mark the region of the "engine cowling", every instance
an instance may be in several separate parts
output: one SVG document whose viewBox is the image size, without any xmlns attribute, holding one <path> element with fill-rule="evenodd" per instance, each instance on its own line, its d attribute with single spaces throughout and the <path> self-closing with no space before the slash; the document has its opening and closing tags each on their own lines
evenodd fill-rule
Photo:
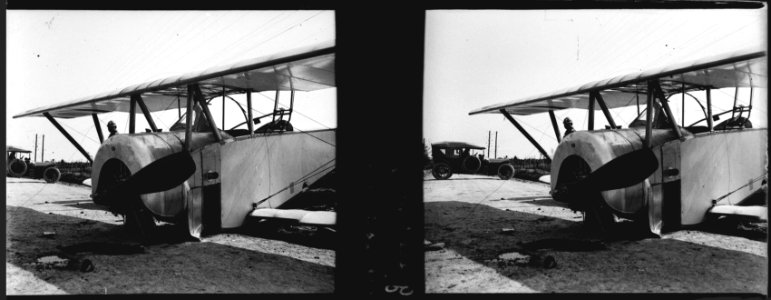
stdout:
<svg viewBox="0 0 771 300">
<path fill-rule="evenodd" d="M 606 130 L 594 131 L 578 131 L 567 136 L 559 145 L 555 151 L 551 166 L 551 187 L 554 195 L 576 170 L 571 169 L 576 167 L 576 163 L 588 165 L 588 170 L 584 171 L 592 172 L 612 160 L 622 155 L 641 148 L 645 134 L 643 129 Z M 634 214 L 645 206 L 645 190 L 650 187 L 647 181 L 625 188 L 603 191 L 602 196 L 608 206 L 618 212 L 626 214 Z M 582 201 L 582 199 L 572 199 L 568 197 L 554 197 L 559 201 Z"/>
<path fill-rule="evenodd" d="M 115 172 L 119 172 L 120 168 L 128 169 L 128 174 L 133 174 L 158 159 L 183 150 L 184 132 L 178 132 L 154 133 L 124 134 L 115 135 L 106 140 L 99 148 L 93 162 L 92 185 L 92 196 L 95 203 L 115 206 L 114 199 L 105 199 L 101 197 L 107 189 L 114 185 Z M 179 186 L 166 191 L 141 195 L 142 202 L 154 214 L 161 217 L 174 217 L 184 211 L 186 203 L 186 197 L 189 187 L 187 182 Z M 212 133 L 193 133 L 191 141 L 191 148 L 195 148 L 215 141 Z"/>
</svg>

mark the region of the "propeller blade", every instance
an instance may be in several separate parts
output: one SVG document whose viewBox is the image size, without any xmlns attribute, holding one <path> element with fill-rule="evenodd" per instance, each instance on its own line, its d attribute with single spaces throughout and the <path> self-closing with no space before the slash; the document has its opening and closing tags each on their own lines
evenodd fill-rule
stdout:
<svg viewBox="0 0 771 300">
<path fill-rule="evenodd" d="M 593 172 L 575 185 L 585 190 L 602 191 L 623 188 L 639 183 L 643 181 L 655 172 L 658 167 L 658 161 L 655 155 L 651 149 L 644 148 L 620 156 L 610 161 Z"/>
<path fill-rule="evenodd" d="M 168 190 L 181 184 L 189 178 L 195 172 L 196 166 L 192 157 L 188 151 L 181 151 L 181 152 L 166 156 L 151 163 L 134 174 L 127 180 L 115 188 L 113 194 L 144 194 Z"/>
</svg>

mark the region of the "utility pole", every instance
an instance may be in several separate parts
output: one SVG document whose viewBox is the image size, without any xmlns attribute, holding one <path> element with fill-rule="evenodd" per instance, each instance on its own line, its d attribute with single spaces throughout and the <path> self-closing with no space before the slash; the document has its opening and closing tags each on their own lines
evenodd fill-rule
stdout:
<svg viewBox="0 0 771 300">
<path fill-rule="evenodd" d="M 41 154 L 41 162 L 43 162 L 45 161 L 44 158 L 45 140 L 45 136 L 43 133 L 42 137 Z"/>
<path fill-rule="evenodd" d="M 491 131 L 488 131 L 488 139 L 487 156 L 489 159 L 490 155 L 490 149 L 491 135 Z"/>
<path fill-rule="evenodd" d="M 495 153 L 495 158 L 497 158 L 497 154 L 498 140 L 498 133 L 496 130 L 495 139 L 495 148 L 494 155 Z"/>
<path fill-rule="evenodd" d="M 34 154 L 34 158 L 33 162 L 37 162 L 38 139 L 38 135 L 36 133 L 35 138 Z"/>
</svg>

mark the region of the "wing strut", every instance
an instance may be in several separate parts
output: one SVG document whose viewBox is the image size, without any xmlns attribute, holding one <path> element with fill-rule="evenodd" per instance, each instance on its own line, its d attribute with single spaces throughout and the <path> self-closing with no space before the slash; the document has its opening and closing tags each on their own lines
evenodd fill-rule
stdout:
<svg viewBox="0 0 771 300">
<path fill-rule="evenodd" d="M 557 141 L 559 144 L 561 141 L 561 135 L 556 118 L 556 117 L 553 110 L 551 108 L 549 111 L 549 115 L 551 120 Z"/>
<path fill-rule="evenodd" d="M 93 163 L 93 161 L 89 154 L 85 150 L 59 123 L 47 112 L 42 113 L 61 133 L 80 151 L 86 158 L 90 163 Z"/>
<path fill-rule="evenodd" d="M 595 104 L 594 98 L 590 96 L 588 106 L 588 121 L 587 130 L 591 131 L 594 130 L 594 118 L 595 114 L 594 109 L 594 102 Z"/>
<path fill-rule="evenodd" d="M 194 90 L 193 85 L 187 85 L 187 95 L 186 116 L 185 139 L 185 150 L 190 152 L 190 148 L 192 133 L 192 123 L 193 105 Z"/>
<path fill-rule="evenodd" d="M 222 137 L 220 132 L 213 118 L 199 85 L 196 84 L 192 86 L 195 92 L 194 96 L 200 104 L 208 122 L 215 136 L 217 142 L 222 141 Z"/>
<path fill-rule="evenodd" d="M 683 135 L 669 106 L 668 101 L 665 96 L 659 84 L 658 80 L 651 80 L 648 85 L 648 87 L 654 90 L 656 97 L 658 97 L 661 104 L 665 110 L 668 117 L 675 133 L 678 139 L 683 137 Z"/>
<path fill-rule="evenodd" d="M 247 123 L 248 129 L 250 133 L 250 136 L 254 136 L 253 120 L 252 109 L 252 91 L 253 93 L 252 89 L 248 90 L 246 94 L 247 100 L 247 112 L 248 116 L 247 119 L 248 119 Z"/>
<path fill-rule="evenodd" d="M 500 111 L 518 130 L 530 141 L 549 162 L 551 162 L 551 158 L 550 157 L 547 153 L 536 140 L 532 138 L 532 137 L 514 118 L 504 109 L 500 109 Z"/>
<path fill-rule="evenodd" d="M 129 116 L 129 134 L 133 134 L 135 133 L 136 113 L 136 98 L 132 96 L 131 98 L 130 96 L 130 106 L 129 111 L 130 109 Z"/>
<path fill-rule="evenodd" d="M 98 136 L 100 143 L 103 143 L 104 140 L 103 135 L 101 128 L 101 127 L 97 114 L 92 114 L 92 116 L 94 123 Z"/>
<path fill-rule="evenodd" d="M 142 111 L 150 127 L 153 132 L 158 132 L 157 126 L 156 125 L 148 109 L 143 100 L 139 94 L 134 94 L 130 96 L 134 99 L 132 100 L 137 103 Z"/>
<path fill-rule="evenodd" d="M 611 128 L 612 129 L 616 129 L 617 127 L 615 122 L 611 115 L 607 106 L 602 97 L 598 91 L 593 91 L 595 92 L 590 92 L 590 98 L 594 98 L 594 100 L 598 103 L 604 114 Z"/>
</svg>

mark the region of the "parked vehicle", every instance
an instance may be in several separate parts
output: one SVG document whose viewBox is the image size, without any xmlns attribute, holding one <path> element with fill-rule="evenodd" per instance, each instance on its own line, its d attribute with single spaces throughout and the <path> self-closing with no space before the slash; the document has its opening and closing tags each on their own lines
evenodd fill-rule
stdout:
<svg viewBox="0 0 771 300">
<path fill-rule="evenodd" d="M 513 177 L 515 173 L 515 169 L 508 159 L 485 159 L 483 154 L 472 155 L 470 150 L 484 150 L 484 147 L 474 145 L 462 142 L 441 142 L 432 144 L 432 174 L 434 178 L 441 180 L 449 179 L 454 173 L 465 174 L 474 174 L 497 175 L 503 180 L 507 180 Z"/>
</svg>

